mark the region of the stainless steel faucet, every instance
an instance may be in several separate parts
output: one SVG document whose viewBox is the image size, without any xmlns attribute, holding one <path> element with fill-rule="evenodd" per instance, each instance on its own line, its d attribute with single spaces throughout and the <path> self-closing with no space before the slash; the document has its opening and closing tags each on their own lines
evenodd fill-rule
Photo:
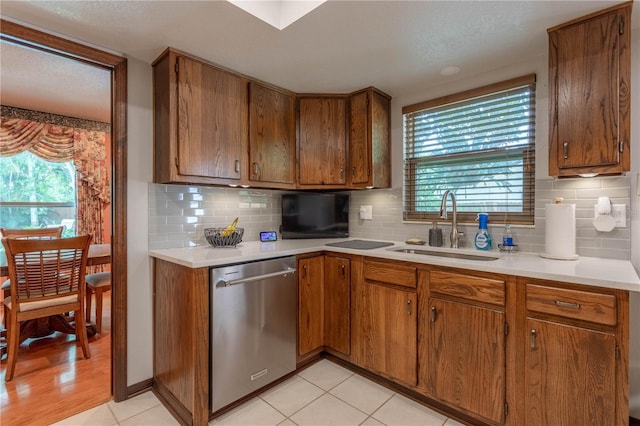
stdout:
<svg viewBox="0 0 640 426">
<path fill-rule="evenodd" d="M 448 219 L 446 206 L 448 195 L 451 195 L 453 216 L 452 221 L 452 227 L 450 237 L 450 248 L 458 248 L 459 238 L 464 233 L 458 232 L 457 227 L 457 207 L 455 194 L 449 190 L 446 190 L 443 195 L 440 211 L 440 218 L 444 219 Z"/>
</svg>

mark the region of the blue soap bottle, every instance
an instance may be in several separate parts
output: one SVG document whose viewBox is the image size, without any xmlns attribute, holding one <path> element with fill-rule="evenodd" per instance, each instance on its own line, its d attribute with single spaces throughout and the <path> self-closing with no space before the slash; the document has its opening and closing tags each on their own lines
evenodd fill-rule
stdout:
<svg viewBox="0 0 640 426">
<path fill-rule="evenodd" d="M 491 236 L 488 232 L 488 213 L 480 213 L 477 219 L 479 222 L 479 227 L 478 231 L 475 236 L 474 242 L 476 249 L 483 250 L 490 250 L 492 247 L 492 240 Z"/>
</svg>

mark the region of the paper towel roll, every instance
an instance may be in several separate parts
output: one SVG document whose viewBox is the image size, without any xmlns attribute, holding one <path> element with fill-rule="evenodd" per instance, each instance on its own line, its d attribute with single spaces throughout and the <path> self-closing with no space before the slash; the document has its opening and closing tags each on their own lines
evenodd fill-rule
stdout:
<svg viewBox="0 0 640 426">
<path fill-rule="evenodd" d="M 541 256 L 554 259 L 570 260 L 577 259 L 576 248 L 576 231 L 575 204 L 547 204 L 545 207 L 546 226 L 545 231 L 545 252 Z"/>
</svg>

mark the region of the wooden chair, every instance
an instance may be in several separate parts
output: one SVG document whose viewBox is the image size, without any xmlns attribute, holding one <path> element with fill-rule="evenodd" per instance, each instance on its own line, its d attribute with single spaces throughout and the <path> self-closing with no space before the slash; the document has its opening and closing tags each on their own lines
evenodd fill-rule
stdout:
<svg viewBox="0 0 640 426">
<path fill-rule="evenodd" d="M 8 316 L 7 328 L 8 354 L 5 380 L 10 381 L 14 375 L 19 343 L 20 324 L 24 321 L 75 311 L 76 340 L 80 342 L 85 359 L 91 357 L 84 317 L 85 303 L 85 279 L 88 250 L 91 236 L 85 235 L 77 237 L 60 239 L 42 240 L 11 238 L 3 238 L 2 242 L 6 251 L 11 289 L 11 295 L 3 301 Z"/>
<path fill-rule="evenodd" d="M 92 295 L 95 294 L 96 302 L 96 329 L 97 333 L 101 333 L 102 323 L 103 293 L 111 290 L 112 283 L 111 282 L 111 272 L 100 272 L 98 273 L 88 274 L 86 277 L 86 321 L 90 323 L 91 317 L 91 303 Z"/>
<path fill-rule="evenodd" d="M 64 226 L 57 226 L 59 227 L 45 228 L 23 229 L 4 228 L 0 228 L 0 236 L 3 237 L 14 238 L 37 239 L 48 239 L 61 238 L 62 233 L 64 229 Z"/>
<path fill-rule="evenodd" d="M 61 238 L 65 226 L 57 226 L 59 227 L 45 228 L 22 229 L 10 228 L 0 228 L 0 237 L 31 239 L 48 239 Z M 3 292 L 3 298 L 9 296 L 10 288 L 10 280 L 5 280 L 0 287 Z M 6 326 L 7 313 L 5 309 L 3 319 L 3 324 Z"/>
</svg>

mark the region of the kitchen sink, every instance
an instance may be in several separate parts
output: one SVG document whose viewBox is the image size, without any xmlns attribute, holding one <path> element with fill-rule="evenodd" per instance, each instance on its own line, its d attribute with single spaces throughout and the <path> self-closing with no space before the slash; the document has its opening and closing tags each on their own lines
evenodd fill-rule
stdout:
<svg viewBox="0 0 640 426">
<path fill-rule="evenodd" d="M 460 253 L 444 251 L 428 250 L 409 248 L 394 248 L 386 250 L 402 253 L 424 255 L 444 257 L 460 259 L 466 260 L 483 261 L 491 261 L 496 260 L 500 258 L 499 256 L 492 255 Z"/>
</svg>

